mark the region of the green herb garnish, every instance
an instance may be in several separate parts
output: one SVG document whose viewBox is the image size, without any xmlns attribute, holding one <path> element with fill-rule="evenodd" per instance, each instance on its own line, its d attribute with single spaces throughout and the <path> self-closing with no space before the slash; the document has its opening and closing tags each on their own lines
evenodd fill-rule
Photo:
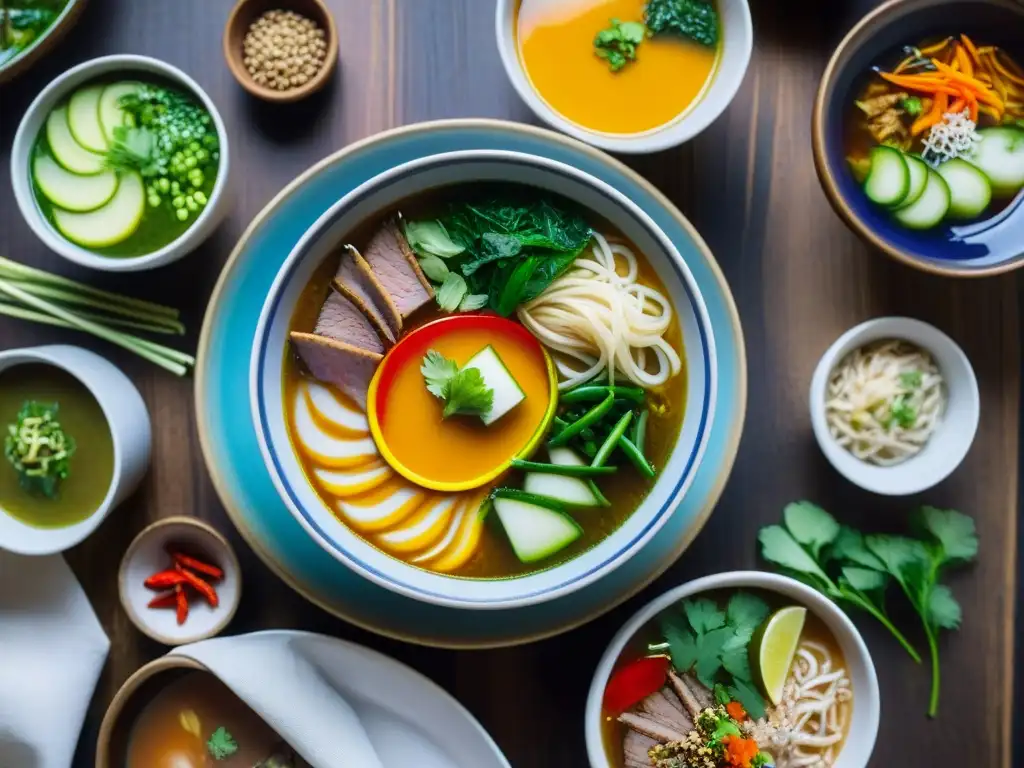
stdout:
<svg viewBox="0 0 1024 768">
<path fill-rule="evenodd" d="M 621 70 L 627 63 L 636 59 L 636 48 L 644 39 L 646 35 L 646 28 L 641 22 L 625 22 L 612 18 L 609 27 L 598 32 L 594 40 L 595 54 L 608 62 L 610 69 L 614 72 Z"/>
<path fill-rule="evenodd" d="M 4 444 L 4 454 L 19 476 L 20 486 L 28 492 L 51 498 L 57 497 L 60 484 L 70 476 L 70 459 L 75 451 L 75 441 L 65 433 L 58 419 L 59 404 L 28 401 L 23 404 L 16 417 L 16 421 L 8 426 Z"/>
<path fill-rule="evenodd" d="M 977 556 L 978 542 L 972 518 L 957 512 L 924 507 L 915 514 L 914 523 L 919 538 L 885 535 L 864 535 L 852 529 L 840 526 L 830 514 L 808 502 L 797 502 L 784 509 L 785 526 L 773 525 L 762 529 L 759 534 L 762 556 L 834 600 L 861 608 L 874 616 L 887 628 L 915 660 L 921 657 L 891 622 L 885 611 L 883 597 L 890 578 L 898 583 L 922 621 L 931 657 L 932 685 L 928 714 L 934 717 L 938 709 L 940 677 L 937 637 L 939 630 L 959 628 L 962 610 L 948 587 L 938 582 L 944 567 L 971 562 Z"/>
<path fill-rule="evenodd" d="M 221 726 L 216 729 L 210 737 L 206 744 L 208 752 L 214 760 L 219 761 L 226 760 L 237 752 L 239 748 L 238 743 L 225 727 Z"/>
<path fill-rule="evenodd" d="M 911 96 L 901 100 L 900 105 L 903 110 L 909 115 L 913 117 L 919 116 L 923 111 L 923 104 L 921 99 L 915 96 Z"/>
<path fill-rule="evenodd" d="M 893 420 L 902 428 L 908 428 L 913 427 L 917 419 L 917 410 L 909 401 L 906 396 L 901 394 L 895 397 L 890 407 L 890 418 L 885 420 L 885 426 L 888 428 Z"/>
<path fill-rule="evenodd" d="M 429 392 L 444 402 L 443 418 L 448 418 L 454 415 L 485 415 L 492 409 L 494 393 L 486 384 L 479 370 L 475 368 L 459 368 L 453 360 L 446 358 L 435 350 L 428 350 L 420 367 Z"/>
<path fill-rule="evenodd" d="M 645 24 L 652 34 L 672 33 L 684 36 L 706 46 L 714 46 L 718 43 L 720 26 L 718 14 L 713 5 L 703 0 L 649 0 L 645 9 Z"/>
<path fill-rule="evenodd" d="M 651 647 L 651 651 L 668 652 L 673 665 L 680 673 L 692 671 L 705 686 L 716 692 L 716 699 L 737 700 L 753 719 L 764 716 L 765 702 L 753 682 L 749 661 L 749 644 L 755 630 L 768 616 L 770 609 L 764 601 L 749 593 L 737 592 L 730 599 L 724 612 L 709 598 L 697 598 L 681 601 L 681 611 L 670 611 L 663 614 L 659 621 L 666 643 Z"/>
<path fill-rule="evenodd" d="M 898 377 L 901 384 L 908 389 L 916 389 L 922 386 L 923 379 L 923 375 L 921 371 L 914 370 L 902 373 Z"/>
</svg>

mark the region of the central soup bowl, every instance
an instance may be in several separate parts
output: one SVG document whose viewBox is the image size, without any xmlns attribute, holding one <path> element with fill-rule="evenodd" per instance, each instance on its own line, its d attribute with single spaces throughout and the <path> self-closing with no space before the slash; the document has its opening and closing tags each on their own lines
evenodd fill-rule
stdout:
<svg viewBox="0 0 1024 768">
<path fill-rule="evenodd" d="M 692 482 L 703 455 L 715 415 L 717 368 L 714 337 L 704 300 L 677 248 L 644 211 L 612 187 L 570 166 L 531 155 L 504 151 L 474 150 L 428 156 L 393 168 L 346 194 L 311 227 L 285 259 L 266 298 L 253 343 L 250 370 L 250 398 L 255 429 L 268 470 L 280 496 L 301 526 L 324 550 L 357 573 L 383 587 L 411 598 L 449 607 L 480 610 L 518 607 L 551 600 L 586 586 L 623 564 L 653 537 L 675 511 Z M 634 512 L 600 542 L 567 561 L 558 562 L 544 570 L 507 578 L 469 578 L 430 571 L 407 563 L 375 547 L 344 524 L 314 489 L 290 440 L 286 399 L 286 366 L 290 326 L 304 290 L 326 258 L 341 247 L 352 232 L 406 200 L 439 190 L 496 183 L 527 187 L 573 201 L 593 219 L 602 220 L 635 245 L 662 282 L 675 310 L 673 320 L 684 343 L 680 353 L 685 365 L 684 415 L 679 433 L 655 481 Z"/>
</svg>

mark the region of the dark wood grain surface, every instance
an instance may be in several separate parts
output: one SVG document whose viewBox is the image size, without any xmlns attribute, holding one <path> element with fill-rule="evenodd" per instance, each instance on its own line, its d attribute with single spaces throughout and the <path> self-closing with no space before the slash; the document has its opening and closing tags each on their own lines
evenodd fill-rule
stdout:
<svg viewBox="0 0 1024 768">
<path fill-rule="evenodd" d="M 858 618 L 879 671 L 883 721 L 872 766 L 1011 766 L 1014 602 L 1017 591 L 1018 432 L 1021 357 L 1019 283 L 1015 276 L 968 282 L 935 278 L 898 266 L 861 244 L 830 211 L 813 172 L 809 134 L 812 95 L 831 48 L 872 2 L 753 1 L 757 42 L 751 70 L 731 109 L 692 146 L 629 162 L 667 192 L 701 231 L 724 268 L 739 305 L 748 345 L 750 385 L 749 413 L 737 464 L 717 511 L 688 553 L 646 593 L 580 630 L 543 643 L 506 650 L 459 653 L 413 647 L 359 631 L 307 604 L 269 573 L 233 531 L 207 477 L 198 446 L 191 381 L 176 379 L 121 351 L 78 335 L 4 319 L 0 323 L 0 348 L 61 341 L 92 347 L 120 365 L 137 382 L 154 416 L 154 463 L 143 488 L 86 542 L 67 554 L 113 643 L 82 737 L 76 765 L 91 766 L 97 725 L 112 694 L 135 668 L 166 650 L 138 634 L 118 605 L 115 578 L 119 558 L 136 531 L 159 517 L 185 513 L 208 519 L 233 538 L 246 572 L 247 592 L 231 632 L 290 627 L 319 631 L 364 643 L 415 666 L 449 690 L 484 723 L 515 767 L 585 766 L 582 714 L 590 674 L 608 639 L 626 617 L 663 589 L 705 573 L 756 566 L 754 539 L 758 526 L 777 519 L 784 503 L 804 496 L 869 529 L 898 529 L 914 500 L 888 500 L 858 491 L 834 473 L 813 443 L 805 401 L 813 365 L 830 342 L 853 324 L 878 315 L 905 314 L 932 322 L 959 341 L 975 366 L 981 391 L 981 425 L 973 448 L 960 470 L 920 500 L 974 514 L 983 540 L 980 563 L 951 581 L 966 611 L 963 630 L 943 637 L 944 709 L 938 722 L 925 720 L 928 678 L 876 625 Z M 341 38 L 341 67 L 331 86 L 306 103 L 276 108 L 254 102 L 233 81 L 221 57 L 220 38 L 231 0 L 91 0 L 80 23 L 54 54 L 0 92 L 0 254 L 183 308 L 193 347 L 209 293 L 227 255 L 245 225 L 286 182 L 329 152 L 386 127 L 441 117 L 482 116 L 533 121 L 506 81 L 494 46 L 492 0 L 331 0 Z M 148 53 L 183 67 L 205 87 L 221 110 L 231 136 L 235 183 L 230 217 L 205 246 L 182 262 L 149 276 L 86 275 L 47 251 L 19 217 L 9 185 L 9 153 L 17 122 L 33 96 L 56 74 L 85 59 L 116 52 Z"/>
</svg>

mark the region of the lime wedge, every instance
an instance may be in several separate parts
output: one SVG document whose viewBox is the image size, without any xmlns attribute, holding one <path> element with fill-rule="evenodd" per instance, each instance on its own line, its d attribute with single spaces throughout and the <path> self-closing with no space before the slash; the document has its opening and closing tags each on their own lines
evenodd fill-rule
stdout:
<svg viewBox="0 0 1024 768">
<path fill-rule="evenodd" d="M 750 649 L 752 666 L 756 679 L 773 705 L 778 706 L 781 701 L 786 681 L 800 638 L 805 622 L 807 610 L 801 606 L 790 606 L 775 611 L 758 630 L 752 639 Z"/>
</svg>

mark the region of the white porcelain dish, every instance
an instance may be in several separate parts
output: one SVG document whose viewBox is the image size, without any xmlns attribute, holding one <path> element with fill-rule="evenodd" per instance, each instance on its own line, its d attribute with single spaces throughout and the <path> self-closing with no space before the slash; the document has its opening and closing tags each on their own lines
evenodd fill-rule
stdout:
<svg viewBox="0 0 1024 768">
<path fill-rule="evenodd" d="M 749 64 L 753 48 L 753 26 L 747 0 L 717 0 L 722 32 L 720 58 L 711 81 L 700 98 L 688 109 L 667 124 L 644 132 L 632 134 L 616 134 L 594 131 L 568 120 L 550 106 L 532 85 L 519 54 L 517 36 L 517 14 L 521 0 L 497 0 L 495 26 L 498 49 L 505 71 L 517 93 L 537 117 L 552 127 L 582 141 L 611 152 L 637 154 L 658 152 L 687 142 L 703 131 L 725 111 L 739 90 Z M 553 4 L 571 2 L 575 0 L 545 0 Z"/>
<path fill-rule="evenodd" d="M 958 345 L 947 335 L 933 326 L 915 319 L 899 317 L 886 317 L 867 321 L 846 332 L 830 346 L 817 365 L 811 382 L 809 407 L 814 434 L 823 453 L 836 470 L 850 481 L 864 489 L 883 495 L 907 495 L 927 490 L 949 476 L 964 459 L 976 434 L 980 413 L 978 384 L 970 361 Z M 825 413 L 826 391 L 830 374 L 847 354 L 860 347 L 884 339 L 902 339 L 928 351 L 935 361 L 945 381 L 948 401 L 938 428 L 919 453 L 894 466 L 881 467 L 860 460 L 837 443 L 829 431 Z"/>
<path fill-rule="evenodd" d="M 843 653 L 853 692 L 853 712 L 847 736 L 834 768 L 867 768 L 876 741 L 880 718 L 880 692 L 873 662 L 861 635 L 846 614 L 830 600 L 811 588 L 789 577 L 758 571 L 735 571 L 710 575 L 679 585 L 656 598 L 631 617 L 614 637 L 599 662 L 590 686 L 585 712 L 585 733 L 588 757 L 592 768 L 614 768 L 606 753 L 602 731 L 602 703 L 605 689 L 615 664 L 624 649 L 642 627 L 664 610 L 686 598 L 714 590 L 742 589 L 763 590 L 778 594 L 806 608 L 824 623 L 833 635 Z"/>
<path fill-rule="evenodd" d="M 621 565 L 650 540 L 671 516 L 688 489 L 703 456 L 714 417 L 717 367 L 714 337 L 704 302 L 693 277 L 674 245 L 642 210 L 610 186 L 572 167 L 531 155 L 504 151 L 478 150 L 433 155 L 401 165 L 372 179 L 342 198 L 314 224 L 285 260 L 263 306 L 251 357 L 250 389 L 254 427 L 275 488 L 297 520 L 324 550 L 365 578 L 401 594 L 437 605 L 473 609 L 501 609 L 540 603 L 580 589 Z M 513 579 L 473 580 L 442 575 L 413 567 L 376 549 L 343 525 L 313 490 L 290 443 L 284 408 L 283 374 L 289 323 L 300 294 L 314 271 L 356 225 L 418 193 L 448 185 L 499 182 L 527 184 L 572 199 L 618 229 L 646 255 L 667 288 L 674 304 L 683 339 L 687 379 L 686 413 L 677 444 L 650 493 L 635 513 L 603 542 L 570 561 L 544 571 Z"/>
<path fill-rule="evenodd" d="M 194 250 L 213 232 L 226 213 L 228 200 L 225 190 L 229 181 L 230 162 L 228 136 L 220 115 L 212 100 L 192 78 L 179 68 L 157 59 L 138 55 L 119 54 L 89 60 L 66 71 L 43 89 L 26 110 L 16 133 L 11 152 L 11 176 L 15 199 L 24 218 L 35 234 L 52 250 L 76 264 L 103 271 L 124 272 L 144 271 L 172 263 Z M 72 91 L 82 84 L 115 73 L 122 78 L 136 72 L 155 75 L 191 93 L 209 113 L 217 132 L 220 144 L 220 165 L 216 182 L 208 203 L 192 225 L 176 239 L 154 252 L 134 257 L 110 257 L 99 254 L 70 242 L 45 218 L 37 203 L 33 192 L 30 166 L 34 146 L 48 116 L 54 107 Z"/>
<path fill-rule="evenodd" d="M 118 588 L 122 606 L 133 624 L 144 634 L 168 646 L 175 646 L 213 637 L 227 627 L 234 616 L 240 603 L 242 582 L 241 569 L 233 549 L 225 537 L 205 522 L 189 517 L 171 517 L 157 521 L 141 531 L 126 550 L 119 569 Z M 149 608 L 147 603 L 165 590 L 150 590 L 143 582 L 155 573 L 173 567 L 173 560 L 168 552 L 168 548 L 179 548 L 186 554 L 223 569 L 223 579 L 211 581 L 217 592 L 218 604 L 215 608 L 194 592 L 190 594 L 188 618 L 182 625 L 177 624 L 175 609 Z"/>
<path fill-rule="evenodd" d="M 99 403 L 111 431 L 114 453 L 113 477 L 107 494 L 97 511 L 81 522 L 61 528 L 40 528 L 28 525 L 8 514 L 0 506 L 0 548 L 26 555 L 42 555 L 60 552 L 78 544 L 94 531 L 112 511 L 136 489 L 148 468 L 151 450 L 151 423 L 145 404 L 133 383 L 115 366 L 95 353 L 78 347 L 62 345 L 52 345 L 0 352 L 0 372 L 19 364 L 41 363 L 65 370 L 83 383 Z"/>
</svg>

